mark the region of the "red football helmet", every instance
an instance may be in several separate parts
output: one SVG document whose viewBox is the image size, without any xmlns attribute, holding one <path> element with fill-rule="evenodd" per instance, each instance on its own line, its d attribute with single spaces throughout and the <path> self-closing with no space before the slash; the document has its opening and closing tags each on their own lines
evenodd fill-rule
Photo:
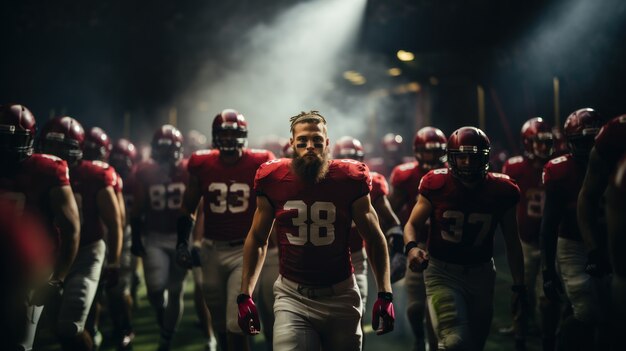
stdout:
<svg viewBox="0 0 626 351">
<path fill-rule="evenodd" d="M 13 164 L 29 157 L 33 151 L 33 143 L 36 133 L 36 124 L 34 116 L 25 106 L 17 104 L 0 105 L 0 143 L 2 163 L 6 165 Z"/>
<path fill-rule="evenodd" d="M 68 116 L 52 118 L 44 125 L 37 139 L 37 145 L 39 150 L 43 153 L 51 154 L 59 157 L 67 161 L 71 166 L 81 159 L 83 155 L 82 150 L 85 138 L 85 133 L 81 124 L 75 119 Z"/>
<path fill-rule="evenodd" d="M 247 123 L 243 115 L 235 110 L 231 109 L 225 109 L 215 116 L 212 126 L 212 132 L 213 146 L 224 153 L 235 153 L 247 146 Z"/>
<path fill-rule="evenodd" d="M 113 145 L 110 152 L 109 161 L 110 165 L 112 166 L 124 177 L 130 173 L 134 164 L 137 159 L 137 150 L 134 145 L 128 140 L 123 138 L 116 141 Z"/>
<path fill-rule="evenodd" d="M 551 156 L 554 136 L 553 137 L 551 126 L 544 120 L 540 117 L 536 117 L 528 120 L 523 124 L 521 131 L 521 136 L 526 157 L 530 159 L 535 159 L 535 158 L 547 160 Z"/>
<path fill-rule="evenodd" d="M 454 176 L 465 181 L 474 182 L 484 178 L 488 171 L 489 167 L 490 141 L 486 134 L 480 129 L 473 127 L 462 127 L 453 132 L 448 140 L 447 148 L 448 160 L 451 171 Z"/>
<path fill-rule="evenodd" d="M 401 135 L 396 134 L 392 133 L 388 133 L 383 136 L 382 142 L 383 146 L 383 151 L 387 154 L 399 154 L 401 151 L 403 139 Z"/>
<path fill-rule="evenodd" d="M 583 108 L 571 113 L 567 118 L 564 125 L 564 134 L 571 152 L 573 156 L 578 157 L 587 158 L 594 144 L 594 140 L 605 121 L 596 111 L 590 108 Z"/>
<path fill-rule="evenodd" d="M 441 167 L 446 161 L 446 151 L 447 139 L 444 133 L 440 129 L 428 126 L 429 127 L 424 127 L 417 131 L 413 143 L 413 148 L 416 158 L 424 169 L 431 169 Z"/>
<path fill-rule="evenodd" d="M 175 163 L 182 159 L 183 155 L 183 143 L 184 139 L 180 131 L 175 127 L 169 124 L 165 124 L 155 131 L 151 145 L 151 158 L 159 163 Z"/>
<path fill-rule="evenodd" d="M 334 158 L 339 159 L 352 159 L 362 161 L 364 157 L 364 148 L 359 140 L 349 136 L 346 136 L 339 138 L 335 144 L 333 151 Z"/>
<path fill-rule="evenodd" d="M 108 159 L 111 148 L 111 143 L 109 138 L 107 134 L 101 128 L 97 127 L 93 127 L 89 129 L 85 136 L 85 140 L 83 148 L 83 158 L 87 160 L 94 160 L 105 161 Z"/>
</svg>

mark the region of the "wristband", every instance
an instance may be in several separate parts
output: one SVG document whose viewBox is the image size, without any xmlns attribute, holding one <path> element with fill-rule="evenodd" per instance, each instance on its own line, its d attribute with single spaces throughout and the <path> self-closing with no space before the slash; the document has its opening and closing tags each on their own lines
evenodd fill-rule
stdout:
<svg viewBox="0 0 626 351">
<path fill-rule="evenodd" d="M 378 292 L 378 298 L 387 301 L 392 302 L 393 300 L 393 294 L 390 292 Z"/>
<path fill-rule="evenodd" d="M 405 247 L 405 255 L 409 255 L 407 254 L 414 248 L 418 247 L 418 245 L 416 241 L 411 241 L 407 243 Z"/>
<path fill-rule="evenodd" d="M 181 244 L 188 244 L 189 239 L 192 230 L 195 223 L 194 219 L 189 215 L 183 215 L 178 218 L 177 223 L 177 247 Z"/>
<path fill-rule="evenodd" d="M 239 304 L 251 298 L 250 296 L 244 293 L 243 293 L 237 296 L 237 304 Z"/>
</svg>

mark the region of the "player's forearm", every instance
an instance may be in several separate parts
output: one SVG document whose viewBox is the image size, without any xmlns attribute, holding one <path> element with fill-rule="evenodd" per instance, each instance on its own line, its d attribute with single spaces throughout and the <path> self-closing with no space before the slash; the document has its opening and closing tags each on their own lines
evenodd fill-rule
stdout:
<svg viewBox="0 0 626 351">
<path fill-rule="evenodd" d="M 53 278 L 55 280 L 64 280 L 70 269 L 78 250 L 80 233 L 79 235 L 79 227 L 72 227 L 70 228 L 61 228 L 61 236 L 59 252 L 54 265 Z"/>
<path fill-rule="evenodd" d="M 379 292 L 391 292 L 389 257 L 386 241 L 383 234 L 379 230 L 379 235 L 373 236 L 371 239 L 367 240 L 365 245 L 367 253 L 377 284 Z"/>
<path fill-rule="evenodd" d="M 244 244 L 241 292 L 250 296 L 254 290 L 260 275 L 267 251 L 267 242 L 261 243 L 250 233 L 247 237 Z"/>
</svg>

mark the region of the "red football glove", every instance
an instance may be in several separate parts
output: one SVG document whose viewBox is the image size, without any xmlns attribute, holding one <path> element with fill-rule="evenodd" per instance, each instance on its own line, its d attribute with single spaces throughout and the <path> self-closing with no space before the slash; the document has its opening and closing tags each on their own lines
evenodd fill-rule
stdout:
<svg viewBox="0 0 626 351">
<path fill-rule="evenodd" d="M 394 309 L 392 301 L 393 297 L 392 293 L 388 292 L 378 292 L 378 298 L 375 303 L 373 308 L 372 321 L 372 326 L 378 336 L 390 332 L 394 329 L 395 315 Z"/>
<path fill-rule="evenodd" d="M 250 296 L 245 294 L 241 294 L 237 297 L 238 311 L 238 323 L 241 329 L 245 334 L 250 335 L 255 335 L 260 333 L 260 321 L 258 312 L 256 306 L 254 302 Z"/>
</svg>

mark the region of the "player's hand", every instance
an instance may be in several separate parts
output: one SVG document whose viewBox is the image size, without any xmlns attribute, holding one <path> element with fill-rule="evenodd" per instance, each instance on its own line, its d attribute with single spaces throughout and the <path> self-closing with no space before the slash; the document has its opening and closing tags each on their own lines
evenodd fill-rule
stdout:
<svg viewBox="0 0 626 351">
<path fill-rule="evenodd" d="M 102 278 L 105 284 L 105 289 L 110 289 L 116 286 L 119 282 L 120 270 L 120 266 L 111 264 L 112 265 L 107 265 L 103 271 Z"/>
<path fill-rule="evenodd" d="M 191 254 L 189 250 L 188 245 L 187 243 L 178 243 L 176 247 L 176 261 L 178 265 L 186 269 L 191 269 L 192 267 L 192 261 Z"/>
<path fill-rule="evenodd" d="M 46 284 L 35 290 L 30 300 L 30 304 L 36 306 L 41 306 L 56 303 L 60 303 L 61 298 L 63 293 L 63 282 L 60 280 L 49 280 Z"/>
<path fill-rule="evenodd" d="M 131 246 L 130 250 L 132 254 L 133 255 L 137 257 L 144 257 L 146 254 L 145 248 L 140 238 L 137 238 L 133 237 L 131 242 Z"/>
<path fill-rule="evenodd" d="M 256 306 L 254 302 L 250 296 L 246 294 L 241 294 L 237 297 L 238 311 L 238 323 L 242 331 L 247 335 L 254 335 L 259 334 L 261 330 L 260 325 L 260 321 L 258 312 Z"/>
<path fill-rule="evenodd" d="M 393 305 L 392 301 L 393 297 L 392 293 L 388 292 L 379 292 L 378 297 L 375 303 L 373 308 L 372 319 L 372 326 L 375 331 L 377 335 L 382 335 L 387 333 L 393 331 L 394 327 L 395 319 L 395 314 Z"/>
<path fill-rule="evenodd" d="M 516 342 L 516 349 L 520 350 L 520 347 L 525 347 L 525 340 L 527 333 L 528 326 L 529 304 L 526 285 L 513 285 L 511 288 L 512 292 L 511 301 L 511 309 L 513 320 L 514 330 Z"/>
<path fill-rule="evenodd" d="M 407 253 L 407 259 L 409 263 L 409 267 L 412 271 L 417 272 L 421 272 L 425 270 L 428 266 L 429 260 L 429 255 L 427 251 L 419 247 L 411 248 Z"/>
<path fill-rule="evenodd" d="M 553 302 L 557 302 L 561 301 L 561 296 L 563 293 L 561 284 L 554 269 L 554 268 L 543 270 L 543 290 L 546 297 L 549 301 Z"/>
<path fill-rule="evenodd" d="M 585 269 L 585 272 L 591 276 L 596 277 L 602 277 L 610 273 L 612 270 L 606 254 L 603 254 L 603 251 L 597 248 L 592 250 L 588 253 L 587 262 Z"/>
</svg>

